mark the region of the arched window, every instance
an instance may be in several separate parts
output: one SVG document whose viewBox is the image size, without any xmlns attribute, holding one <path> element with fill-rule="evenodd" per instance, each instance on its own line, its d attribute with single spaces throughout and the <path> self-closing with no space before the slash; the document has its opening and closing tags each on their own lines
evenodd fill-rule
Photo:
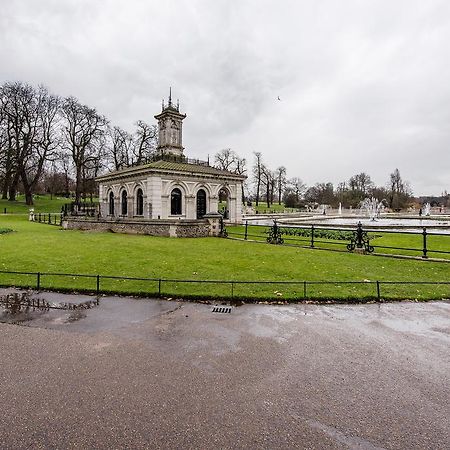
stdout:
<svg viewBox="0 0 450 450">
<path fill-rule="evenodd" d="M 127 204 L 128 199 L 127 198 L 127 194 L 126 190 L 123 190 L 121 196 L 121 214 L 122 216 L 126 216 L 128 211 Z"/>
<path fill-rule="evenodd" d="M 136 198 L 136 215 L 143 215 L 143 209 L 144 211 L 143 204 L 143 193 L 142 189 L 138 189 L 137 191 Z"/>
<path fill-rule="evenodd" d="M 174 215 L 178 215 L 182 214 L 182 194 L 180 190 L 181 189 L 176 188 L 172 190 L 171 197 L 171 214 Z"/>
<path fill-rule="evenodd" d="M 113 192 L 110 192 L 109 197 L 109 215 L 114 216 L 114 196 Z"/>
<path fill-rule="evenodd" d="M 219 192 L 219 211 L 223 216 L 224 219 L 229 219 L 230 217 L 230 213 L 229 209 L 230 207 L 230 198 L 228 190 L 224 188 L 221 188 Z"/>
<path fill-rule="evenodd" d="M 202 189 L 200 189 L 197 193 L 197 219 L 201 219 L 206 213 L 206 192 Z"/>
</svg>

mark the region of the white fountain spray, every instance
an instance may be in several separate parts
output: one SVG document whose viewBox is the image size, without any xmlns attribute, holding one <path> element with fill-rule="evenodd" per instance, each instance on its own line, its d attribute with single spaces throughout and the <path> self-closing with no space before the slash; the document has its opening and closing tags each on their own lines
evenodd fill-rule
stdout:
<svg viewBox="0 0 450 450">
<path fill-rule="evenodd" d="M 372 197 L 371 198 L 367 198 L 362 201 L 360 207 L 361 211 L 365 211 L 366 213 L 370 218 L 370 219 L 374 221 L 379 217 L 380 213 L 384 208 L 384 206 L 383 201 L 378 201 L 376 198 Z"/>
<path fill-rule="evenodd" d="M 427 203 L 425 203 L 423 207 L 423 214 L 426 216 L 430 216 L 431 208 L 431 206 L 429 202 Z"/>
</svg>

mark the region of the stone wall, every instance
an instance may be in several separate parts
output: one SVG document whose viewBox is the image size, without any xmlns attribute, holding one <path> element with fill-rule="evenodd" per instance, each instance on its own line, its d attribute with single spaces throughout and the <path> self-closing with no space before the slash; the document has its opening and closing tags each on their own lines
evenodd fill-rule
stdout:
<svg viewBox="0 0 450 450">
<path fill-rule="evenodd" d="M 68 218 L 63 221 L 63 228 L 71 230 L 100 231 L 130 234 L 139 234 L 155 236 L 176 237 L 204 237 L 217 235 L 217 225 L 211 220 L 143 220 L 123 219 L 117 220 L 78 218 Z"/>
</svg>

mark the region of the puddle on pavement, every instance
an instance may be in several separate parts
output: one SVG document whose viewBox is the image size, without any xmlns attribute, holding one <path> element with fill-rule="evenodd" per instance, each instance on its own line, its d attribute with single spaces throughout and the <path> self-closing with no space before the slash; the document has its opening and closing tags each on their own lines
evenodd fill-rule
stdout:
<svg viewBox="0 0 450 450">
<path fill-rule="evenodd" d="M 21 324 L 38 319 L 44 319 L 47 315 L 55 316 L 55 311 L 60 313 L 56 315 L 64 314 L 64 318 L 58 317 L 59 321 L 65 323 L 70 323 L 75 322 L 86 317 L 85 310 L 93 308 L 99 305 L 99 298 L 91 299 L 81 302 L 76 303 L 68 302 L 55 302 L 41 296 L 38 297 L 29 292 L 14 292 L 0 295 L 0 322 L 15 324 Z"/>
</svg>

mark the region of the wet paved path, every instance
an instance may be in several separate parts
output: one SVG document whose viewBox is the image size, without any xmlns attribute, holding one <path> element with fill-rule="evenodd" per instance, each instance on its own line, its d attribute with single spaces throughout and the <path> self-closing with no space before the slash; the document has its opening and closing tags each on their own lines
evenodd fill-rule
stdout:
<svg viewBox="0 0 450 450">
<path fill-rule="evenodd" d="M 441 449 L 450 448 L 450 302 L 341 306 L 296 305 L 290 306 L 247 305 L 233 309 L 231 314 L 212 313 L 209 305 L 159 301 L 104 298 L 99 305 L 68 321 L 70 312 L 53 310 L 19 326 L 0 322 L 0 448 L 236 448 Z"/>
</svg>

